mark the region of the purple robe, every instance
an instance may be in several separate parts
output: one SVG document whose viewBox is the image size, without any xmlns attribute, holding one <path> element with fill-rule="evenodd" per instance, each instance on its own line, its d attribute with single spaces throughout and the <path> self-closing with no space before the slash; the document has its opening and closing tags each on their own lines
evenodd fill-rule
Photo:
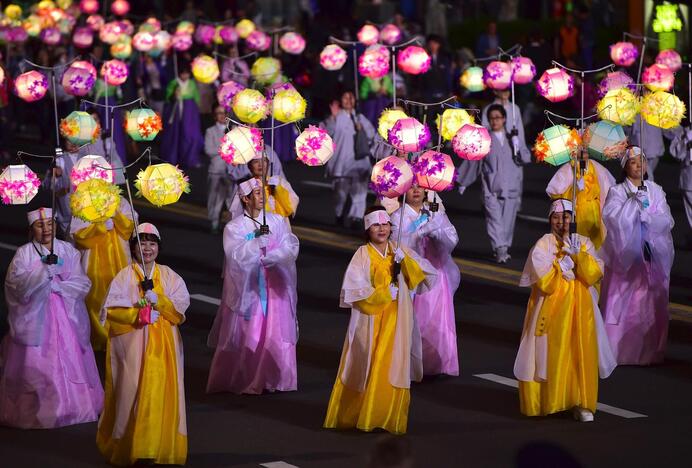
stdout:
<svg viewBox="0 0 692 468">
<path fill-rule="evenodd" d="M 199 109 L 194 99 L 184 99 L 166 103 L 164 110 L 162 135 L 161 140 L 161 157 L 173 165 L 177 165 L 184 169 L 195 168 L 201 166 L 201 155 L 204 145 Z"/>
</svg>

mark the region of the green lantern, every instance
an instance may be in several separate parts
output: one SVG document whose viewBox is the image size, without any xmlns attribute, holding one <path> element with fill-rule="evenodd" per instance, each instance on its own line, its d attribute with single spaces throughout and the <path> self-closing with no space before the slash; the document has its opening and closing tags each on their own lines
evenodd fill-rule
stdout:
<svg viewBox="0 0 692 468">
<path fill-rule="evenodd" d="M 583 142 L 587 149 L 590 157 L 603 161 L 614 159 L 619 159 L 627 147 L 627 139 L 623 129 L 620 125 L 607 121 L 599 121 L 589 125 L 585 131 L 583 137 Z"/>
<path fill-rule="evenodd" d="M 65 118 L 60 121 L 60 132 L 67 140 L 76 145 L 80 146 L 96 140 L 100 134 L 100 126 L 89 113 L 82 111 L 73 111 Z"/>
<path fill-rule="evenodd" d="M 135 141 L 152 141 L 162 129 L 162 121 L 160 116 L 154 111 L 150 109 L 137 109 L 127 112 L 124 124 L 126 133 Z"/>
</svg>

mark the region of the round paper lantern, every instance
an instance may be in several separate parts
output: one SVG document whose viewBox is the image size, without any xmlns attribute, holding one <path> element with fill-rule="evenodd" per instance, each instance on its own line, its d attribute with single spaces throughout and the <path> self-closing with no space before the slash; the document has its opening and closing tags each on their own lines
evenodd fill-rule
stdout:
<svg viewBox="0 0 692 468">
<path fill-rule="evenodd" d="M 591 124 L 585 129 L 582 139 L 584 144 L 587 148 L 589 155 L 593 158 L 603 161 L 614 159 L 619 159 L 627 148 L 628 141 L 623 129 L 620 125 L 615 124 L 611 122 L 602 120 Z"/>
<path fill-rule="evenodd" d="M 59 43 L 61 39 L 60 31 L 56 28 L 46 28 L 41 31 L 40 36 L 41 40 L 48 45 L 55 45 Z"/>
<path fill-rule="evenodd" d="M 117 59 L 113 59 L 103 63 L 100 72 L 106 83 L 113 86 L 117 86 L 125 82 L 128 76 L 128 68 L 125 63 Z"/>
<path fill-rule="evenodd" d="M 9 29 L 6 34 L 6 38 L 9 42 L 16 43 L 21 43 L 25 42 L 28 38 L 28 34 L 25 29 L 20 26 L 16 26 Z"/>
<path fill-rule="evenodd" d="M 607 92 L 603 99 L 598 102 L 597 109 L 599 118 L 621 125 L 626 126 L 632 125 L 639 110 L 639 102 L 636 96 L 628 88 L 624 87 Z"/>
<path fill-rule="evenodd" d="M 310 124 L 297 138 L 295 142 L 296 155 L 298 160 L 309 166 L 320 166 L 325 164 L 333 156 L 334 148 L 333 141 L 326 130 Z"/>
<path fill-rule="evenodd" d="M 470 92 L 479 92 L 485 90 L 485 84 L 483 78 L 484 73 L 482 68 L 474 66 L 467 68 L 462 74 L 460 78 L 460 84 Z"/>
<path fill-rule="evenodd" d="M 172 46 L 175 50 L 180 51 L 185 51 L 190 49 L 193 43 L 192 36 L 189 34 L 176 32 L 172 38 Z"/>
<path fill-rule="evenodd" d="M 195 31 L 194 36 L 195 41 L 201 44 L 206 46 L 210 45 L 213 41 L 215 34 L 215 27 L 211 25 L 205 24 L 200 24 Z"/>
<path fill-rule="evenodd" d="M 483 79 L 486 86 L 491 89 L 498 90 L 502 90 L 506 89 L 510 86 L 512 78 L 512 67 L 509 63 L 498 61 L 491 61 L 484 70 Z"/>
<path fill-rule="evenodd" d="M 69 140 L 73 144 L 80 146 L 96 140 L 100 134 L 100 127 L 92 115 L 83 111 L 73 111 L 68 116 L 61 120 L 59 128 L 60 134 Z"/>
<path fill-rule="evenodd" d="M 233 99 L 232 110 L 241 121 L 248 123 L 256 123 L 267 115 L 268 109 L 267 101 L 260 91 L 247 88 L 237 93 Z"/>
<path fill-rule="evenodd" d="M 642 74 L 642 81 L 646 87 L 648 89 L 652 91 L 668 91 L 672 89 L 674 82 L 674 74 L 667 66 L 656 63 L 646 68 Z"/>
<path fill-rule="evenodd" d="M 16 95 L 26 102 L 34 102 L 44 97 L 48 89 L 48 81 L 45 75 L 40 72 L 35 70 L 31 70 L 20 75 L 16 78 L 14 85 Z"/>
<path fill-rule="evenodd" d="M 610 91 L 626 87 L 633 92 L 637 91 L 633 80 L 627 73 L 620 71 L 607 73 L 606 77 L 598 84 L 598 93 L 601 98 L 605 96 Z"/>
<path fill-rule="evenodd" d="M 65 13 L 63 17 L 58 21 L 57 26 L 60 33 L 64 35 L 70 35 L 76 23 L 76 18 L 73 16 Z M 62 11 L 56 9 L 55 11 Z"/>
<path fill-rule="evenodd" d="M 172 36 L 167 31 L 163 30 L 155 33 L 153 46 L 148 53 L 150 56 L 157 57 L 164 51 L 169 49 L 172 44 Z"/>
<path fill-rule="evenodd" d="M 341 69 L 347 60 L 347 55 L 346 51 L 336 44 L 329 44 L 324 48 L 320 54 L 320 63 L 323 68 L 330 71 L 335 71 Z"/>
<path fill-rule="evenodd" d="M 103 17 L 97 14 L 92 14 L 87 17 L 86 22 L 87 26 L 89 26 L 94 32 L 98 32 L 102 28 L 105 23 L 105 21 Z"/>
<path fill-rule="evenodd" d="M 256 51 L 264 51 L 268 50 L 271 45 L 271 40 L 270 36 L 263 32 L 258 30 L 254 30 L 246 39 L 246 43 L 249 49 Z"/>
<path fill-rule="evenodd" d="M 112 56 L 118 59 L 124 60 L 130 57 L 132 53 L 132 46 L 128 36 L 123 36 L 119 41 L 115 43 L 110 46 L 110 51 Z"/>
<path fill-rule="evenodd" d="M 39 16 L 35 15 L 31 15 L 22 22 L 22 26 L 30 37 L 36 37 L 40 34 L 42 27 L 42 20 Z"/>
<path fill-rule="evenodd" d="M 487 156 L 490 150 L 491 140 L 488 130 L 484 127 L 480 125 L 470 123 L 462 126 L 452 139 L 452 147 L 454 151 L 460 158 L 470 160 L 480 160 Z"/>
<path fill-rule="evenodd" d="M 676 72 L 682 68 L 682 60 L 679 54 L 675 50 L 671 49 L 667 49 L 659 52 L 655 60 L 657 64 L 663 65 L 669 68 L 672 72 Z"/>
<path fill-rule="evenodd" d="M 100 179 L 112 185 L 114 178 L 111 164 L 108 163 L 105 158 L 99 155 L 86 155 L 77 160 L 70 174 L 70 180 L 74 189 L 83 182 L 93 179 Z"/>
<path fill-rule="evenodd" d="M 400 151 L 407 152 L 414 152 L 421 151 L 427 144 L 430 140 L 431 136 L 428 127 L 414 118 L 408 117 L 398 120 L 392 127 L 388 134 L 388 142 Z"/>
<path fill-rule="evenodd" d="M 182 21 L 177 24 L 176 29 L 176 34 L 185 34 L 190 35 L 194 34 L 195 30 L 195 26 L 192 22 L 188 21 Z"/>
<path fill-rule="evenodd" d="M 624 67 L 629 67 L 635 62 L 639 55 L 639 51 L 637 47 L 630 42 L 618 42 L 610 46 L 610 53 L 611 59 L 616 65 Z"/>
<path fill-rule="evenodd" d="M 148 31 L 154 34 L 162 30 L 161 23 L 156 17 L 150 17 L 145 20 L 145 22 L 140 25 L 139 30 L 142 31 Z"/>
<path fill-rule="evenodd" d="M 545 162 L 554 166 L 558 166 L 568 162 L 571 158 L 576 156 L 580 146 L 580 138 L 577 130 L 569 128 L 563 125 L 556 125 L 543 130 L 537 137 L 533 150 L 538 162 Z"/>
<path fill-rule="evenodd" d="M 546 70 L 536 84 L 537 89 L 540 95 L 554 103 L 564 101 L 573 95 L 574 91 L 574 79 L 562 69 L 556 67 Z"/>
<path fill-rule="evenodd" d="M 8 205 L 27 204 L 36 196 L 40 187 L 41 183 L 37 175 L 23 163 L 19 165 L 9 165 L 0 175 L 0 198 L 4 204 Z"/>
<path fill-rule="evenodd" d="M 111 11 L 114 15 L 118 16 L 122 16 L 126 15 L 129 11 L 130 7 L 129 3 L 125 0 L 115 0 L 111 5 Z"/>
<path fill-rule="evenodd" d="M 406 193 L 413 183 L 414 175 L 410 165 L 405 159 L 393 155 L 385 158 L 376 163 L 372 170 L 370 186 L 379 198 L 396 198 Z"/>
<path fill-rule="evenodd" d="M 306 102 L 304 98 L 295 90 L 285 90 L 277 93 L 274 97 L 272 103 L 272 112 L 275 119 L 283 123 L 292 122 L 305 118 Z"/>
<path fill-rule="evenodd" d="M 93 76 L 94 80 L 96 79 L 97 75 L 97 71 L 94 65 L 90 62 L 82 60 L 80 60 L 73 62 L 70 66 L 70 68 L 80 68 L 86 70 Z"/>
<path fill-rule="evenodd" d="M 76 48 L 85 49 L 91 47 L 93 43 L 93 31 L 88 27 L 80 27 L 75 29 L 72 40 Z"/>
<path fill-rule="evenodd" d="M 88 15 L 94 14 L 98 12 L 99 8 L 99 2 L 96 0 L 81 0 L 79 7 L 82 12 Z"/>
<path fill-rule="evenodd" d="M 455 179 L 455 167 L 450 156 L 440 152 L 429 150 L 421 154 L 413 165 L 413 171 L 415 175 L 417 185 L 422 188 L 438 192 L 451 189 L 453 187 Z"/>
<path fill-rule="evenodd" d="M 223 44 L 235 44 L 238 40 L 239 37 L 235 27 L 228 25 L 221 25 L 216 28 L 215 41 L 216 41 L 218 37 L 218 43 Z"/>
<path fill-rule="evenodd" d="M 417 46 L 409 46 L 397 53 L 397 64 L 400 69 L 407 73 L 415 75 L 424 73 L 429 70 L 431 63 L 431 58 L 425 50 L 424 48 Z"/>
<path fill-rule="evenodd" d="M 532 81 L 536 74 L 536 69 L 534 64 L 530 58 L 518 56 L 520 57 L 514 57 L 511 62 L 512 72 L 512 78 L 515 83 L 520 84 L 527 84 Z"/>
<path fill-rule="evenodd" d="M 177 202 L 183 193 L 189 193 L 190 190 L 188 178 L 179 168 L 168 163 L 160 163 L 162 164 L 151 165 L 138 173 L 135 185 L 138 190 L 137 196 L 142 196 L 154 205 L 159 207 Z"/>
<path fill-rule="evenodd" d="M 358 31 L 357 35 L 358 41 L 368 46 L 375 44 L 378 40 L 380 35 L 379 30 L 375 26 L 370 24 L 366 24 Z"/>
<path fill-rule="evenodd" d="M 282 35 L 279 41 L 279 44 L 282 50 L 290 54 L 297 55 L 302 53 L 305 48 L 306 44 L 305 39 L 301 35 L 294 32 L 287 32 Z"/>
<path fill-rule="evenodd" d="M 253 64 L 251 68 L 251 75 L 256 82 L 260 84 L 267 84 L 275 82 L 279 77 L 281 70 L 281 65 L 278 59 L 270 57 L 259 57 Z"/>
<path fill-rule="evenodd" d="M 392 24 L 386 24 L 382 29 L 380 33 L 380 40 L 388 45 L 393 45 L 397 43 L 401 40 L 402 34 L 400 29 L 396 25 Z"/>
<path fill-rule="evenodd" d="M 437 117 L 436 122 L 439 132 L 442 138 L 447 141 L 452 140 L 461 127 L 467 124 L 474 124 L 474 118 L 465 109 L 459 109 L 447 108 L 442 114 Z"/>
<path fill-rule="evenodd" d="M 389 132 L 396 122 L 401 119 L 408 118 L 408 115 L 404 111 L 397 109 L 385 109 L 381 114 L 378 121 L 378 132 L 383 140 L 387 141 L 389 137 Z"/>
<path fill-rule="evenodd" d="M 6 77 L 4 69 L 0 65 L 0 86 L 2 86 L 4 84 L 5 78 Z"/>
<path fill-rule="evenodd" d="M 209 84 L 215 81 L 218 77 L 220 73 L 217 61 L 209 55 L 201 54 L 192 61 L 191 67 L 194 78 L 201 83 Z"/>
<path fill-rule="evenodd" d="M 255 24 L 251 21 L 247 19 L 242 19 L 236 24 L 235 28 L 238 35 L 241 39 L 246 39 L 256 28 Z"/>
<path fill-rule="evenodd" d="M 98 178 L 92 178 L 78 185 L 75 191 L 70 198 L 70 206 L 73 216 L 77 217 L 87 222 L 96 223 L 104 222 L 114 216 L 120 204 L 120 189 L 114 185 Z"/>
<path fill-rule="evenodd" d="M 162 129 L 162 119 L 156 112 L 151 109 L 141 108 L 143 109 L 135 109 L 126 113 L 124 124 L 126 133 L 135 141 L 152 141 Z"/>
<path fill-rule="evenodd" d="M 270 99 L 281 91 L 285 91 L 289 90 L 293 91 L 297 91 L 293 85 L 289 82 L 285 81 L 286 82 L 277 81 L 266 88 L 265 94 L 268 100 Z"/>
<path fill-rule="evenodd" d="M 22 14 L 22 10 L 20 6 L 15 4 L 11 4 L 7 6 L 6 7 L 4 11 L 5 16 L 10 20 L 18 20 L 20 19 Z"/>
<path fill-rule="evenodd" d="M 104 23 L 99 32 L 99 37 L 101 41 L 107 44 L 111 45 L 118 41 L 124 33 L 123 27 L 121 23 L 116 21 Z"/>
<path fill-rule="evenodd" d="M 645 121 L 653 126 L 665 129 L 669 129 L 679 125 L 685 113 L 685 105 L 676 95 L 662 91 L 657 91 L 648 94 L 644 97 L 641 106 L 641 114 Z"/>
<path fill-rule="evenodd" d="M 93 76 L 89 70 L 72 66 L 70 66 L 62 76 L 61 83 L 66 93 L 75 96 L 86 96 L 91 90 L 95 83 L 95 76 Z"/>
<path fill-rule="evenodd" d="M 364 53 L 360 56 L 359 60 L 358 69 L 361 75 L 370 78 L 381 78 L 389 73 L 390 63 L 390 54 L 389 49 L 384 46 L 378 45 L 373 45 L 368 47 Z"/>
<path fill-rule="evenodd" d="M 218 151 L 222 159 L 229 164 L 237 165 L 246 164 L 252 160 L 260 157 L 264 149 L 264 144 L 261 130 L 253 127 L 236 126 L 222 137 Z"/>
<path fill-rule="evenodd" d="M 154 44 L 154 35 L 147 31 L 142 31 L 135 34 L 132 39 L 132 46 L 137 50 L 141 52 L 145 52 L 150 51 Z"/>
<path fill-rule="evenodd" d="M 238 92 L 242 91 L 246 87 L 241 84 L 231 80 L 223 83 L 219 87 L 217 91 L 217 99 L 220 105 L 223 106 L 226 112 L 230 112 L 232 109 L 232 101 L 234 97 Z"/>
</svg>

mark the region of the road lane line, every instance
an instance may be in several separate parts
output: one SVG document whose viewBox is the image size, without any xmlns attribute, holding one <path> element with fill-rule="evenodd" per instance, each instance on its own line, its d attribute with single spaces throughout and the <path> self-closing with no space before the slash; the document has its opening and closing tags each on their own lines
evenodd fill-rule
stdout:
<svg viewBox="0 0 692 468">
<path fill-rule="evenodd" d="M 221 303 L 220 299 L 219 299 L 202 294 L 191 294 L 189 298 L 194 299 L 203 302 L 219 306 Z"/>
<path fill-rule="evenodd" d="M 289 464 L 285 462 L 281 461 L 277 461 L 275 462 L 271 462 L 261 463 L 260 466 L 267 468 L 300 468 L 295 465 Z"/>
<path fill-rule="evenodd" d="M 310 181 L 302 181 L 301 183 L 304 185 L 308 186 L 312 186 L 316 187 L 323 188 L 333 189 L 333 184 L 328 182 Z"/>
<path fill-rule="evenodd" d="M 1 248 L 12 251 L 16 251 L 18 248 L 19 247 L 14 245 L 1 242 L 0 243 L 0 248 Z"/>
<path fill-rule="evenodd" d="M 643 414 L 601 403 L 597 403 L 597 410 L 603 412 L 627 419 L 641 418 L 645 418 L 648 416 Z M 495 374 L 475 374 L 474 377 L 515 388 L 518 388 L 518 381 L 514 379 L 509 378 Z"/>
<path fill-rule="evenodd" d="M 541 222 L 539 223 L 547 224 L 548 220 L 547 221 L 546 217 L 542 217 L 518 213 L 516 218 L 533 222 Z"/>
</svg>

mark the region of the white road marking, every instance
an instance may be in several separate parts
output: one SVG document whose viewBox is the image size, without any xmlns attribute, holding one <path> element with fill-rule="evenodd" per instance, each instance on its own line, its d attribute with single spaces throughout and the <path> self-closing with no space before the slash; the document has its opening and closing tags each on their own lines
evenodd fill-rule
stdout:
<svg viewBox="0 0 692 468">
<path fill-rule="evenodd" d="M 300 468 L 295 465 L 289 464 L 285 462 L 281 461 L 278 461 L 274 462 L 269 462 L 260 464 L 260 466 L 267 468 Z"/>
<path fill-rule="evenodd" d="M 18 246 L 1 242 L 0 243 L 0 248 L 1 248 L 12 251 L 16 251 L 18 248 Z"/>
<path fill-rule="evenodd" d="M 327 182 L 313 181 L 301 181 L 302 185 L 312 186 L 321 188 L 325 188 L 332 189 L 333 187 L 332 183 Z"/>
<path fill-rule="evenodd" d="M 538 222 L 547 224 L 548 222 L 547 218 L 545 217 L 541 217 L 523 214 L 519 213 L 518 215 L 517 213 L 517 218 L 525 220 L 534 222 Z"/>
<path fill-rule="evenodd" d="M 215 305 L 217 306 L 221 304 L 221 303 L 220 299 L 215 298 L 202 294 L 191 294 L 190 297 L 191 299 L 195 299 L 199 301 Z"/>
<path fill-rule="evenodd" d="M 597 410 L 627 419 L 640 418 L 644 418 L 648 416 L 646 415 L 615 407 L 601 403 L 597 403 Z M 518 381 L 514 379 L 509 378 L 494 374 L 477 374 L 473 376 L 475 377 L 515 388 L 518 388 Z"/>
</svg>

